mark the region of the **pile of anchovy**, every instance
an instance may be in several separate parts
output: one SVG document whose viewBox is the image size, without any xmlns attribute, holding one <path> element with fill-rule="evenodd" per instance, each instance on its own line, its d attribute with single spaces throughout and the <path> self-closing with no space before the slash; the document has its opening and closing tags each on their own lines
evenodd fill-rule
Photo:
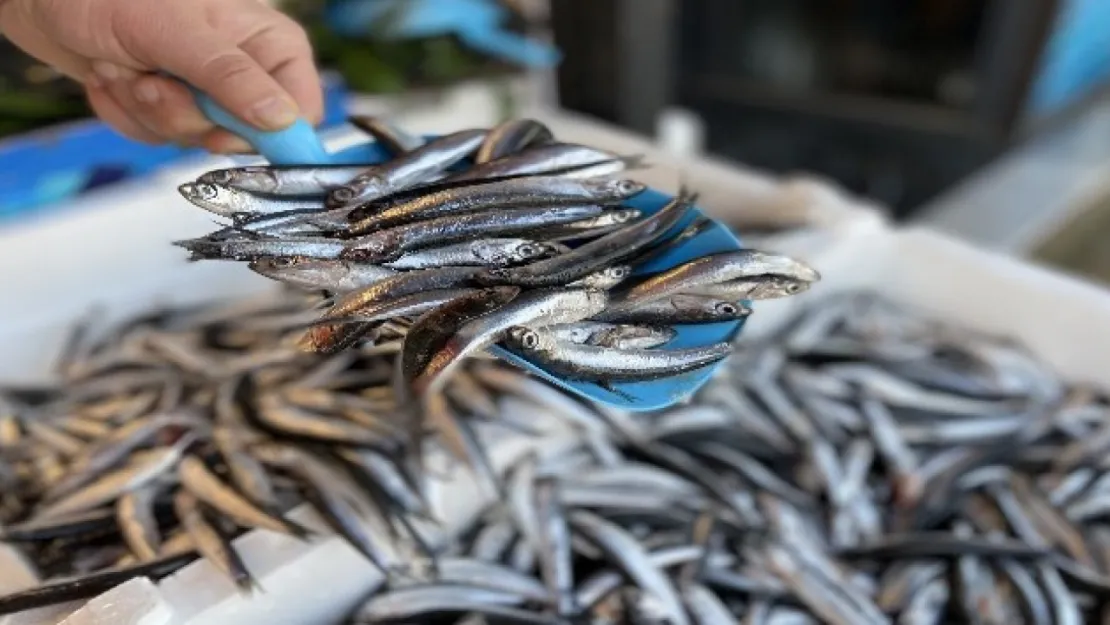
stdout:
<svg viewBox="0 0 1110 625">
<path fill-rule="evenodd" d="M 108 329 L 96 328 L 94 318 L 78 325 L 58 362 L 56 383 L 44 387 L 0 388 L 0 539 L 23 552 L 45 583 L 1 598 L 0 614 L 93 596 L 136 576 L 164 577 L 199 557 L 208 559 L 246 592 L 256 585 L 230 542 L 247 529 L 261 528 L 310 540 L 318 533 L 285 516 L 296 506 L 307 501 L 327 525 L 380 567 L 390 566 L 366 527 L 387 528 L 392 535 L 409 533 L 411 515 L 427 515 L 426 505 L 407 460 L 405 425 L 395 420 L 396 404 L 390 381 L 404 328 L 382 328 L 380 344 L 329 356 L 306 353 L 289 346 L 285 338 L 300 327 L 307 296 L 287 290 L 241 301 L 154 310 Z M 454 415 L 440 415 L 430 426 L 443 440 L 473 440 L 470 424 Z M 448 398 L 468 397 L 477 384 L 464 367 L 443 390 Z"/>
<path fill-rule="evenodd" d="M 515 119 L 492 128 L 460 131 L 423 143 L 375 119 L 352 120 L 389 150 L 392 158 L 376 166 L 261 166 L 214 170 L 179 188 L 186 200 L 230 220 L 226 227 L 202 237 L 177 243 L 198 259 L 246 260 L 255 272 L 290 285 L 327 293 L 296 345 L 307 351 L 334 353 L 362 341 L 373 342 L 380 323 L 391 321 L 413 324 L 402 351 L 400 378 L 411 391 L 422 393 L 467 357 L 496 344 L 565 379 L 603 384 L 668 377 L 717 363 L 732 351 L 727 342 L 685 348 L 669 347 L 674 325 L 738 320 L 751 312 L 741 301 L 783 297 L 803 292 L 820 277 L 810 266 L 784 256 L 748 249 L 698 257 L 664 271 L 640 276 L 634 271 L 713 226 L 692 210 L 694 195 L 684 191 L 649 216 L 624 203 L 645 191 L 644 184 L 613 176 L 639 160 L 580 145 L 555 142 L 549 129 L 533 119 Z"/>
<path fill-rule="evenodd" d="M 563 623 L 835 625 L 971 623 L 1069 625 L 1110 621 L 1110 510 L 1110 402 L 1090 389 L 1064 384 L 1018 344 L 926 319 L 869 293 L 853 293 L 820 300 L 772 338 L 746 346 L 694 402 L 647 417 L 582 407 L 569 410 L 583 426 L 582 444 L 562 453 L 528 456 L 507 472 L 505 499 L 437 560 L 437 574 L 421 579 L 396 579 L 379 589 L 351 616 L 350 623 Z M 522 393 L 521 380 L 504 380 L 499 389 Z M 550 403 L 552 411 L 568 411 L 567 403 Z"/>
</svg>

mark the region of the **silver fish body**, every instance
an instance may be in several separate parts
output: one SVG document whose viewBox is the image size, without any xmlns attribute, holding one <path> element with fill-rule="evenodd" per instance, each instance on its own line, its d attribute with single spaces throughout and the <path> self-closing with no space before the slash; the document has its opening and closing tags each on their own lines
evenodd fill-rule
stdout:
<svg viewBox="0 0 1110 625">
<path fill-rule="evenodd" d="M 346 184 L 363 171 L 366 167 L 345 165 L 335 166 L 251 166 L 214 170 L 206 173 L 198 178 L 197 182 L 221 186 L 257 194 L 323 199 L 328 191 Z"/>
<path fill-rule="evenodd" d="M 694 348 L 674 349 L 616 349 L 560 342 L 549 332 L 529 328 L 519 327 L 508 333 L 505 343 L 508 347 L 556 374 L 572 379 L 605 381 L 616 380 L 645 380 L 674 375 L 698 369 L 723 360 L 732 352 L 731 346 L 726 343 Z"/>
<path fill-rule="evenodd" d="M 399 191 L 417 183 L 425 181 L 472 154 L 481 144 L 488 132 L 482 130 L 465 130 L 441 137 L 378 166 L 371 167 L 345 185 L 331 191 L 328 195 L 326 205 L 331 208 L 337 208 L 371 200 Z"/>
</svg>

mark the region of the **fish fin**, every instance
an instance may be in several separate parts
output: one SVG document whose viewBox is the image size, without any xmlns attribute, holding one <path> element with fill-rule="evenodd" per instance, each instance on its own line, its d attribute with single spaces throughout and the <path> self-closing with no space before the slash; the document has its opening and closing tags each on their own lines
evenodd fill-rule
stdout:
<svg viewBox="0 0 1110 625">
<path fill-rule="evenodd" d="M 638 401 L 638 399 L 634 396 L 613 386 L 611 382 L 606 380 L 596 382 L 597 386 L 631 403 Z"/>
</svg>

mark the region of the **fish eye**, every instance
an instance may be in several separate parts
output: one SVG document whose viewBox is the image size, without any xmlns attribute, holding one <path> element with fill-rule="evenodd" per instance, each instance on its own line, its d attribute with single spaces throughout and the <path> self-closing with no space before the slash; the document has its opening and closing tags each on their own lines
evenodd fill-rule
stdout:
<svg viewBox="0 0 1110 625">
<path fill-rule="evenodd" d="M 523 244 L 518 247 L 518 250 L 521 255 L 525 257 L 531 257 L 539 255 L 542 251 L 540 247 L 536 245 L 531 243 L 526 243 L 528 244 Z"/>
<path fill-rule="evenodd" d="M 626 221 L 630 221 L 636 218 L 640 213 L 636 210 L 631 209 L 622 211 L 617 215 L 619 221 L 625 222 Z"/>
<path fill-rule="evenodd" d="M 350 201 L 354 196 L 354 192 L 350 189 L 346 187 L 340 187 L 332 191 L 332 198 L 337 201 L 342 202 Z"/>
<path fill-rule="evenodd" d="M 617 182 L 617 190 L 622 193 L 631 194 L 635 193 L 639 191 L 639 184 L 633 180 L 623 179 Z"/>
<path fill-rule="evenodd" d="M 204 183 L 197 184 L 195 188 L 198 195 L 199 196 L 205 199 L 211 199 L 216 197 L 219 193 L 219 188 L 215 185 Z"/>
<path fill-rule="evenodd" d="M 537 347 L 539 343 L 539 337 L 536 332 L 529 330 L 525 330 L 520 337 L 520 341 L 522 346 L 527 349 L 533 349 Z"/>
<path fill-rule="evenodd" d="M 295 257 L 276 257 L 271 260 L 272 266 L 279 268 L 286 268 L 295 266 L 299 263 L 299 259 Z"/>
<path fill-rule="evenodd" d="M 802 285 L 795 282 L 791 282 L 786 285 L 785 289 L 786 293 L 791 294 L 796 294 L 802 291 Z"/>
<path fill-rule="evenodd" d="M 216 184 L 226 184 L 232 181 L 232 175 L 230 171 L 226 170 L 217 170 L 210 173 L 209 177 L 211 181 Z"/>
<path fill-rule="evenodd" d="M 610 271 L 610 275 L 616 278 L 622 278 L 628 275 L 628 268 L 623 266 L 619 266 L 615 267 L 611 267 L 609 271 Z"/>
<path fill-rule="evenodd" d="M 733 315 L 737 314 L 738 310 L 737 305 L 729 302 L 722 302 L 715 305 L 715 310 L 719 313 L 725 315 Z"/>
</svg>

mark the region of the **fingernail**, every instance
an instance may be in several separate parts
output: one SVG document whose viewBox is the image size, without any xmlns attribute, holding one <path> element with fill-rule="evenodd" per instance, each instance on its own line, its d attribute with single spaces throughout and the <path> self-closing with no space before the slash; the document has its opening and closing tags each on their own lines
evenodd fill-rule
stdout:
<svg viewBox="0 0 1110 625">
<path fill-rule="evenodd" d="M 154 104 L 158 102 L 160 98 L 160 90 L 155 85 L 150 82 L 140 81 L 134 88 L 134 97 L 140 102 L 146 104 Z"/>
<path fill-rule="evenodd" d="M 259 126 L 267 129 L 278 130 L 286 128 L 296 121 L 298 113 L 295 105 L 288 98 L 276 97 L 264 101 L 254 106 L 251 112 L 255 123 Z"/>
</svg>

